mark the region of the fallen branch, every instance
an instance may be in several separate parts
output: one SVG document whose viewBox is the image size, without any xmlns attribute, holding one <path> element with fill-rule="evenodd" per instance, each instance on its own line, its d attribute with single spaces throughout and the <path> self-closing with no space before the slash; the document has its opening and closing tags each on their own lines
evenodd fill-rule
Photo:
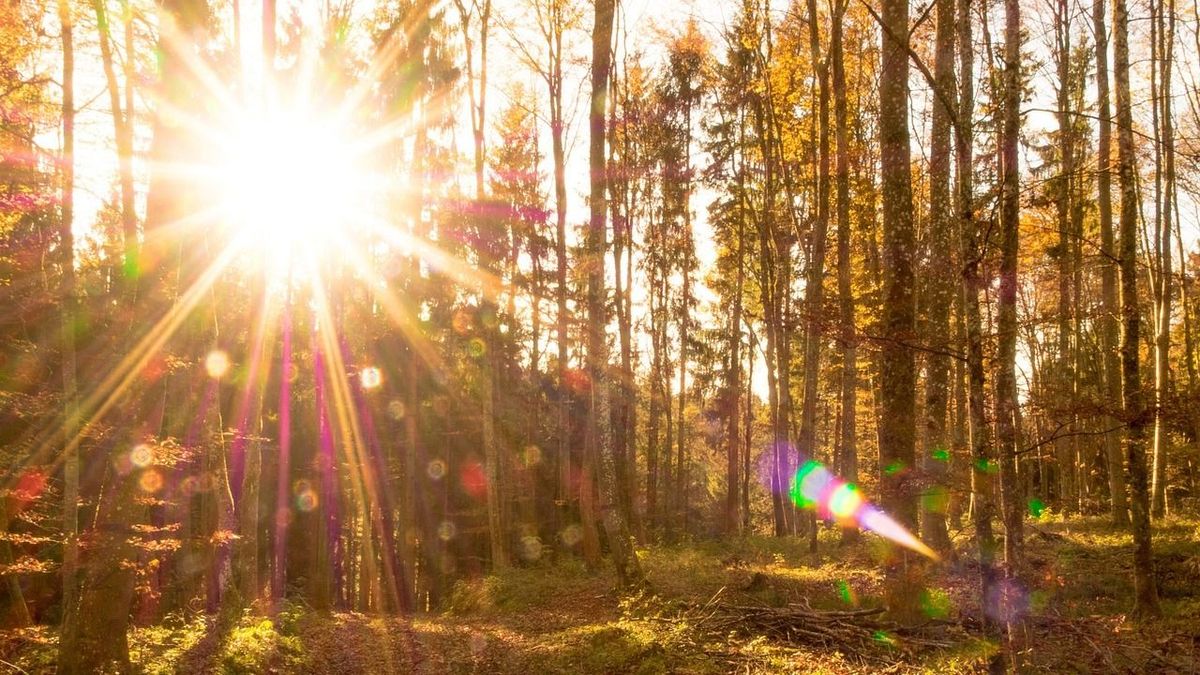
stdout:
<svg viewBox="0 0 1200 675">
<path fill-rule="evenodd" d="M 716 633 L 734 633 L 750 636 L 765 636 L 781 642 L 823 647 L 836 647 L 861 652 L 880 648 L 910 650 L 914 648 L 937 648 L 953 646 L 940 629 L 953 624 L 946 622 L 931 622 L 917 626 L 903 626 L 880 618 L 885 610 L 881 608 L 848 610 L 815 610 L 806 603 L 794 603 L 781 607 L 752 606 L 716 603 L 715 596 L 704 604 L 692 606 L 686 614 L 694 626 Z"/>
</svg>

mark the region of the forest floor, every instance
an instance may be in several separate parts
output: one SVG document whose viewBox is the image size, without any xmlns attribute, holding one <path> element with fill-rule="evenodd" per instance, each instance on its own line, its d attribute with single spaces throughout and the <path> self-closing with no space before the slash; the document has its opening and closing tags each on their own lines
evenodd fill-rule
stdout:
<svg viewBox="0 0 1200 675">
<path fill-rule="evenodd" d="M 759 537 L 655 547 L 640 552 L 651 590 L 631 598 L 618 596 L 611 572 L 590 575 L 576 560 L 519 568 L 456 586 L 447 612 L 407 620 L 350 613 L 321 614 L 293 605 L 272 619 L 250 613 L 224 621 L 197 616 L 134 629 L 131 635 L 132 658 L 139 672 L 290 673 L 463 673 L 980 672 L 999 647 L 979 629 L 978 568 L 969 558 L 967 533 L 958 533 L 959 559 L 930 569 L 921 606 L 930 620 L 919 630 L 896 629 L 861 611 L 882 605 L 882 576 L 877 560 L 883 545 L 871 535 L 844 546 L 835 531 L 823 532 L 818 554 L 809 554 L 806 542 Z M 1132 595 L 1130 537 L 1097 519 L 1040 519 L 1027 534 L 1028 566 L 1020 592 L 1029 609 L 1021 652 L 1026 672 L 1200 672 L 1200 520 L 1169 520 L 1155 529 L 1155 548 L 1164 618 L 1139 623 L 1128 616 Z M 17 672 L 53 672 L 55 637 L 48 627 L 0 633 L 0 664 Z"/>
</svg>

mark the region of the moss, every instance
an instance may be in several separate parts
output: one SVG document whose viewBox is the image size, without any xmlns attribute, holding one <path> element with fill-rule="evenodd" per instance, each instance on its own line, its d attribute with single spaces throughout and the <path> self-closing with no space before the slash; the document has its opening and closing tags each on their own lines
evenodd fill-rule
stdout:
<svg viewBox="0 0 1200 675">
<path fill-rule="evenodd" d="M 167 616 L 162 624 L 132 629 L 130 637 L 130 656 L 133 664 L 148 675 L 165 675 L 178 672 L 180 661 L 201 643 L 210 625 L 202 616 L 188 620 L 178 615 Z"/>
<path fill-rule="evenodd" d="M 299 636 L 282 634 L 272 619 L 247 614 L 230 632 L 223 643 L 218 659 L 219 672 L 234 675 L 260 673 L 269 670 L 293 670 L 302 664 L 304 648 Z"/>
<path fill-rule="evenodd" d="M 589 573 L 581 561 L 574 558 L 551 563 L 545 563 L 524 567 L 511 567 L 483 578 L 458 581 L 454 586 L 444 608 L 447 613 L 456 616 L 498 612 L 503 613 L 521 612 L 533 607 L 555 603 L 565 595 L 596 584 L 596 576 Z M 610 573 L 605 568 L 603 575 Z"/>
</svg>

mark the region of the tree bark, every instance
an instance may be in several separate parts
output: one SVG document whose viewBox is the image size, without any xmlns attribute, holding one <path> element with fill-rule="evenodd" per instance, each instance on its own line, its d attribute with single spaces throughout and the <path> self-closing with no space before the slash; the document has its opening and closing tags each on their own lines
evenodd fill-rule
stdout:
<svg viewBox="0 0 1200 675">
<path fill-rule="evenodd" d="M 917 489 L 913 479 L 915 453 L 916 379 L 914 356 L 909 346 L 915 335 L 914 257 L 916 252 L 913 223 L 908 114 L 909 33 L 907 0 L 882 0 L 882 50 L 879 90 L 879 123 L 884 263 L 881 354 L 881 410 L 880 449 L 882 504 L 904 526 L 915 531 L 917 524 Z M 905 552 L 887 563 L 889 612 L 903 620 L 919 615 L 915 565 Z"/>
<path fill-rule="evenodd" d="M 1170 328 L 1172 308 L 1172 207 L 1175 189 L 1175 165 L 1174 128 L 1172 104 L 1172 70 L 1174 58 L 1175 18 L 1175 0 L 1165 0 L 1165 12 L 1160 1 L 1159 16 L 1159 36 L 1160 96 L 1156 104 L 1160 106 L 1161 134 L 1164 171 L 1163 181 L 1164 191 L 1156 219 L 1160 234 L 1158 238 L 1159 278 L 1157 313 L 1157 331 L 1155 343 L 1155 406 L 1151 502 L 1151 516 L 1161 519 L 1167 512 L 1166 487 L 1166 471 L 1169 437 L 1165 415 L 1170 393 Z M 1162 21 L 1164 12 L 1167 16 L 1166 25 Z"/>
<path fill-rule="evenodd" d="M 936 0 L 937 24 L 935 42 L 934 82 L 940 93 L 934 97 L 931 133 L 928 242 L 926 343 L 928 347 L 925 393 L 925 448 L 921 455 L 923 473 L 921 534 L 931 548 L 942 553 L 951 552 L 951 545 L 946 524 L 950 447 L 947 423 L 951 364 L 949 355 L 950 335 L 950 309 L 952 305 L 953 283 L 947 262 L 953 259 L 953 209 L 950 201 L 951 123 L 953 111 L 947 108 L 947 102 L 952 101 L 955 88 L 954 64 L 955 10 L 954 0 Z"/>
<path fill-rule="evenodd" d="M 835 4 L 834 16 L 830 40 L 835 127 L 836 158 L 837 220 L 837 254 L 840 333 L 839 338 L 842 360 L 842 367 L 840 387 L 841 432 L 838 439 L 835 469 L 847 482 L 857 482 L 857 344 L 854 295 L 852 282 L 851 253 L 852 226 L 850 216 L 849 115 L 846 97 L 846 84 L 843 41 L 844 37 L 843 27 L 848 3 L 844 0 L 838 0 Z M 849 527 L 845 532 L 849 537 L 858 531 Z"/>
<path fill-rule="evenodd" d="M 994 399 L 997 447 L 1000 464 L 1000 489 L 1001 507 L 1005 531 L 1005 558 L 1009 575 L 1015 575 L 1021 566 L 1022 544 L 1022 492 L 1017 477 L 1018 414 L 1016 396 L 1015 366 L 1017 334 L 1016 313 L 1020 202 L 1018 155 L 1020 120 L 1021 16 L 1019 0 L 1005 0 L 1005 39 L 1002 104 L 1000 237 L 1000 284 L 998 296 L 997 359 Z"/>
<path fill-rule="evenodd" d="M 590 227 L 586 236 L 588 293 L 588 367 L 591 383 L 588 428 L 590 439 L 588 451 L 598 467 L 601 492 L 599 509 L 619 582 L 624 587 L 642 586 L 644 580 L 628 525 L 628 514 L 623 513 L 615 491 L 615 469 L 611 443 L 609 408 L 608 355 L 605 328 L 607 324 L 604 275 L 604 258 L 606 243 L 606 157 L 606 137 L 605 114 L 611 63 L 612 32 L 617 0 L 596 0 L 595 5 L 595 21 L 592 34 L 591 101 L 589 117 L 590 139 L 589 149 L 591 213 Z"/>
<path fill-rule="evenodd" d="M 61 33 L 62 59 L 62 132 L 63 144 L 60 162 L 61 199 L 58 248 L 60 272 L 61 334 L 61 361 L 63 401 L 63 519 L 64 541 L 62 573 L 64 616 L 79 620 L 77 602 L 79 556 L 79 533 L 78 510 L 80 477 L 77 398 L 75 324 L 78 308 L 74 261 L 74 190 L 75 158 L 74 45 L 72 9 L 69 0 L 58 0 L 57 7 Z M 68 630 L 64 620 L 64 634 Z"/>
<path fill-rule="evenodd" d="M 995 459 L 990 439 L 990 428 L 985 409 L 985 377 L 982 326 L 979 296 L 985 284 L 979 271 L 983 252 L 981 247 L 980 224 L 975 220 L 973 186 L 974 44 L 972 30 L 971 0 L 958 0 L 958 41 L 960 68 L 960 86 L 956 151 L 957 175 L 957 199 L 963 267 L 962 275 L 963 319 L 968 384 L 966 388 L 971 454 L 971 512 L 980 564 L 980 595 L 985 627 L 994 634 L 994 625 L 987 611 L 996 596 L 997 572 L 995 565 L 997 543 L 992 529 Z"/>
<path fill-rule="evenodd" d="M 1121 358 L 1122 368 L 1122 395 L 1126 428 L 1124 443 L 1129 475 L 1134 546 L 1135 615 L 1152 616 L 1160 613 L 1154 571 L 1149 509 L 1150 504 L 1145 451 L 1145 432 L 1146 416 L 1139 367 L 1140 312 L 1137 292 L 1137 244 L 1138 214 L 1134 138 L 1131 106 L 1128 31 L 1129 18 L 1125 0 L 1114 0 L 1114 23 L 1113 28 L 1117 126 L 1118 134 L 1118 176 L 1121 194 L 1120 227 L 1120 265 L 1122 328 Z"/>
<path fill-rule="evenodd" d="M 1112 411 L 1103 422 L 1110 430 L 1103 435 L 1103 443 L 1108 472 L 1111 520 L 1118 526 L 1128 525 L 1129 520 L 1124 463 L 1121 454 L 1121 432 L 1118 427 L 1119 419 L 1116 411 L 1121 407 L 1121 366 L 1118 351 L 1118 312 L 1117 281 L 1118 261 L 1113 228 L 1111 187 L 1111 115 L 1110 111 L 1107 26 L 1105 17 L 1108 0 L 1093 0 L 1093 25 L 1096 43 L 1096 75 L 1098 130 L 1097 160 L 1098 218 L 1101 242 L 1101 315 L 1099 321 L 1099 335 L 1103 364 L 1103 385 L 1107 408 Z"/>
</svg>

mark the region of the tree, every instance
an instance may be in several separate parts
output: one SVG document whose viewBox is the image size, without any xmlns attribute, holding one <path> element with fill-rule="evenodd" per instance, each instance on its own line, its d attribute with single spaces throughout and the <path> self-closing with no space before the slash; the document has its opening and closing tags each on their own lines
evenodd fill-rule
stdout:
<svg viewBox="0 0 1200 675">
<path fill-rule="evenodd" d="M 58 15 L 61 33 L 62 55 L 62 154 L 60 158 L 61 202 L 58 249 L 60 270 L 61 337 L 63 392 L 63 416 L 62 435 L 64 452 L 63 527 L 65 537 L 62 574 L 64 607 L 73 608 L 77 601 L 79 553 L 78 526 L 79 477 L 75 325 L 78 315 L 73 231 L 74 221 L 75 146 L 74 54 L 73 13 L 69 0 L 58 0 Z"/>
<path fill-rule="evenodd" d="M 968 384 L 966 388 L 971 452 L 971 511 L 980 566 L 980 599 L 985 611 L 985 627 L 993 628 L 986 610 L 995 597 L 998 579 L 995 564 L 997 545 L 992 529 L 995 457 L 990 437 L 990 425 L 986 415 L 984 352 L 980 298 L 985 283 L 980 272 L 982 255 L 981 236 L 982 225 L 975 216 L 973 144 L 974 140 L 974 48 L 971 7 L 971 0 L 958 0 L 957 42 L 960 68 L 956 154 L 957 206 L 959 220 L 962 267 L 963 320 Z"/>
<path fill-rule="evenodd" d="M 1171 386 L 1170 363 L 1173 270 L 1171 245 L 1173 212 L 1175 201 L 1176 179 L 1172 73 L 1175 59 L 1175 4 L 1173 0 L 1156 2 L 1158 42 L 1151 51 L 1158 59 L 1160 93 L 1156 98 L 1161 126 L 1160 141 L 1163 169 L 1161 199 L 1156 200 L 1155 256 L 1158 261 L 1155 317 L 1155 407 L 1151 485 L 1151 516 L 1161 519 L 1167 511 L 1166 476 L 1169 435 L 1166 418 Z M 1160 181 L 1156 174 L 1156 186 Z"/>
<path fill-rule="evenodd" d="M 909 52 L 908 3 L 904 0 L 884 0 L 881 6 L 882 49 L 879 91 L 879 120 L 884 272 L 883 287 L 881 367 L 881 419 L 889 421 L 880 428 L 881 497 L 884 506 L 900 523 L 913 530 L 917 525 L 917 490 L 913 476 L 915 455 L 916 379 L 914 356 L 910 346 L 915 334 L 914 258 L 915 254 L 908 121 L 908 72 Z M 888 598 L 889 611 L 906 619 L 915 614 L 917 597 L 912 579 L 914 573 L 904 555 L 886 565 L 890 586 Z"/>
<path fill-rule="evenodd" d="M 482 289 L 483 337 L 484 352 L 480 369 L 482 412 L 482 436 L 486 467 L 488 524 L 492 565 L 497 569 L 509 566 L 508 538 L 502 512 L 506 482 L 497 439 L 496 422 L 495 380 L 498 373 L 495 292 L 485 284 Z M 485 205 L 486 186 L 485 181 L 486 152 L 485 147 L 488 37 L 491 24 L 491 0 L 473 0 L 469 9 L 463 0 L 456 0 L 465 52 L 467 85 L 470 102 L 475 174 L 475 201 L 477 213 L 481 213 Z M 498 272 L 496 264 L 500 255 L 500 232 L 493 231 L 497 220 L 479 217 L 478 255 L 486 279 L 496 278 Z M 477 34 L 479 57 L 478 74 L 475 68 L 475 48 Z M 478 24 L 473 33 L 473 24 Z"/>
<path fill-rule="evenodd" d="M 839 317 L 840 321 L 839 345 L 842 353 L 842 369 L 840 385 L 840 409 L 841 429 L 835 454 L 837 471 L 849 482 L 857 481 L 857 390 L 858 386 L 857 341 L 851 255 L 852 225 L 850 215 L 850 122 L 847 100 L 843 39 L 843 30 L 848 4 L 847 0 L 840 0 L 834 3 L 830 47 L 835 124 L 837 251 Z M 855 533 L 854 529 L 846 529 L 846 534 Z"/>
<path fill-rule="evenodd" d="M 940 93 L 934 98 L 931 140 L 929 182 L 929 214 L 927 284 L 926 305 L 928 316 L 926 321 L 927 365 L 925 388 L 925 449 L 921 456 L 921 465 L 926 475 L 927 484 L 924 488 L 921 530 L 923 538 L 936 551 L 949 552 L 951 547 L 946 525 L 947 487 L 949 455 L 948 413 L 950 364 L 949 349 L 953 282 L 945 261 L 953 259 L 954 216 L 950 200 L 951 120 L 954 115 L 948 106 L 955 89 L 954 65 L 955 9 L 953 0 L 938 0 L 935 48 L 935 83 Z"/>
<path fill-rule="evenodd" d="M 830 108 L 829 61 L 822 58 L 819 23 L 816 0 L 808 0 L 809 54 L 816 81 L 817 97 L 816 136 L 816 211 L 810 241 L 807 274 L 805 285 L 805 309 L 807 316 L 805 335 L 804 370 L 804 384 L 798 445 L 799 453 L 808 458 L 816 457 L 817 400 L 821 358 L 825 263 L 830 215 L 830 176 L 831 172 L 829 106 Z M 817 542 L 815 520 L 809 519 L 810 546 L 815 550 Z"/>
<path fill-rule="evenodd" d="M 1107 0 L 1094 0 L 1092 17 L 1095 37 L 1098 132 L 1097 163 L 1098 209 L 1102 259 L 1101 286 L 1102 312 L 1099 322 L 1100 345 L 1103 352 L 1104 392 L 1109 406 L 1115 410 L 1120 405 L 1121 395 L 1120 360 L 1118 354 L 1117 319 L 1118 311 L 1117 284 L 1118 260 L 1112 221 L 1111 174 L 1111 121 L 1109 91 L 1108 50 L 1107 27 L 1105 19 Z M 1129 524 L 1124 464 L 1121 455 L 1121 437 L 1116 415 L 1109 415 L 1104 423 L 1113 430 L 1104 433 L 1103 439 L 1109 479 L 1110 512 L 1113 522 L 1118 525 Z"/>
<path fill-rule="evenodd" d="M 1121 198 L 1119 222 L 1122 329 L 1121 353 L 1123 410 L 1126 427 L 1124 442 L 1130 490 L 1134 548 L 1135 614 L 1155 616 L 1159 611 L 1150 529 L 1150 501 L 1144 442 L 1146 417 L 1139 367 L 1139 349 L 1140 313 L 1137 285 L 1137 236 L 1138 214 L 1133 121 L 1131 108 L 1128 30 L 1129 17 L 1125 0 L 1114 0 L 1113 36 L 1118 144 L 1118 176 Z"/>
<path fill-rule="evenodd" d="M 1018 155 L 1020 119 L 1021 43 L 1021 14 L 1018 0 L 1005 0 L 1005 42 L 1002 99 L 1002 127 L 1000 137 L 1001 176 L 999 294 L 998 301 L 997 360 L 994 396 L 997 448 L 1000 465 L 1001 510 L 1005 529 L 1005 559 L 1011 574 L 1020 567 L 1022 547 L 1021 517 L 1023 506 L 1020 486 L 1017 481 L 1017 406 L 1015 373 L 1017 330 L 1016 318 L 1020 206 L 1020 193 Z"/>
<path fill-rule="evenodd" d="M 592 46 L 589 162 L 591 193 L 591 218 L 586 240 L 589 325 L 587 339 L 588 371 L 590 383 L 590 401 L 588 413 L 588 462 L 599 469 L 601 500 L 599 508 L 619 582 L 623 586 L 636 587 L 645 583 L 628 525 L 628 514 L 622 513 L 620 501 L 615 492 L 615 458 L 612 451 L 609 409 L 609 361 L 604 327 L 607 323 L 605 302 L 604 265 L 606 242 L 607 189 L 606 174 L 606 124 L 605 115 L 610 73 L 613 24 L 617 0 L 597 0 L 595 7 Z"/>
</svg>

